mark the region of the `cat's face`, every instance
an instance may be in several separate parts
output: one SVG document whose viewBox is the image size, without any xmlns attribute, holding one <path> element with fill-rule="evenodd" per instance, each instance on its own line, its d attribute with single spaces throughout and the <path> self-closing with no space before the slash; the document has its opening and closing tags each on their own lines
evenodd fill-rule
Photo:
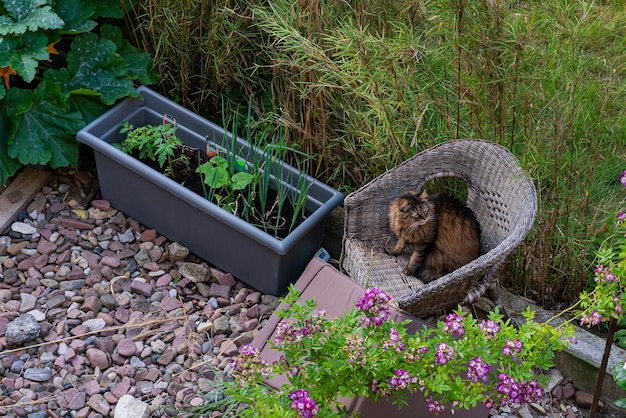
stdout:
<svg viewBox="0 0 626 418">
<path fill-rule="evenodd" d="M 428 200 L 428 196 L 424 191 L 420 194 L 414 191 L 410 191 L 403 194 L 396 199 L 394 203 L 396 207 L 398 215 L 404 218 L 408 221 L 412 223 L 424 224 L 428 220 L 430 213 L 430 208 Z"/>
</svg>

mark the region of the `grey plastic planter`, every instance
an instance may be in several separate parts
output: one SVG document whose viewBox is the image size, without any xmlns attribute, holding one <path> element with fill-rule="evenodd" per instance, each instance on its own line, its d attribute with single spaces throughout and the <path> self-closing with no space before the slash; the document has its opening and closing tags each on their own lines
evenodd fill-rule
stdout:
<svg viewBox="0 0 626 418">
<path fill-rule="evenodd" d="M 77 138 L 94 150 L 102 197 L 110 201 L 114 207 L 167 237 L 188 247 L 192 252 L 217 267 L 232 274 L 261 292 L 277 295 L 285 294 L 288 284 L 296 280 L 319 248 L 323 239 L 326 220 L 331 211 L 343 202 L 343 194 L 311 177 L 306 178 L 311 184 L 305 206 L 313 213 L 282 241 L 249 224 L 109 144 L 124 140 L 124 135 L 119 133 L 121 122 L 126 120 L 136 126 L 161 123 L 165 113 L 176 119 L 177 135 L 186 145 L 202 149 L 208 145 L 229 150 L 235 142 L 236 153 L 242 158 L 262 157 L 263 153 L 239 137 L 234 142 L 230 132 L 186 109 L 148 88 L 141 85 L 137 90 L 143 99 L 125 99 L 77 133 Z M 295 168 L 284 163 L 277 163 L 272 165 L 272 173 L 296 192 L 300 173 Z"/>
</svg>

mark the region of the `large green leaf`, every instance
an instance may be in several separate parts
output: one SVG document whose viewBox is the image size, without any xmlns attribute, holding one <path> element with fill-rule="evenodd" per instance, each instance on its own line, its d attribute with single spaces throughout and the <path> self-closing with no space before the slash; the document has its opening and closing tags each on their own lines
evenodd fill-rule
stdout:
<svg viewBox="0 0 626 418">
<path fill-rule="evenodd" d="M 43 80 L 34 91 L 12 88 L 8 93 L 5 99 L 8 104 L 15 103 L 20 105 L 6 107 L 7 118 L 11 125 L 8 150 L 9 157 L 18 159 L 21 164 L 43 164 L 50 163 L 52 168 L 78 164 L 78 149 L 75 137 L 76 132 L 84 126 L 84 122 L 79 112 L 71 112 L 62 97 L 59 86 L 49 80 Z"/>
<path fill-rule="evenodd" d="M 2 0 L 3 4 L 9 15 L 10 16 L 0 16 L 0 35 L 3 36 L 10 34 L 20 35 L 30 31 L 34 32 L 41 29 L 59 29 L 63 27 L 64 23 L 62 19 L 54 12 L 46 0 Z"/>
<path fill-rule="evenodd" d="M 11 66 L 26 82 L 30 82 L 34 79 L 39 61 L 50 58 L 47 50 L 48 38 L 44 33 L 28 32 L 15 40 L 7 38 L 0 38 L 0 67 L 4 67 Z"/>
<path fill-rule="evenodd" d="M 90 2 L 82 0 L 57 0 L 55 8 L 56 12 L 65 23 L 65 25 L 60 32 L 66 34 L 77 34 L 91 31 L 96 26 L 96 22 L 90 18 L 95 14 L 95 6 Z"/>
<path fill-rule="evenodd" d="M 127 76 L 128 64 L 117 54 L 115 42 L 100 37 L 92 33 L 85 33 L 76 37 L 72 43 L 70 51 L 67 56 L 68 70 L 73 77 L 70 83 L 72 92 L 79 89 L 89 89 L 99 93 L 103 103 L 111 105 L 117 100 L 124 97 L 137 95 L 132 80 Z"/>
<path fill-rule="evenodd" d="M 117 52 L 121 58 L 125 60 L 128 66 L 128 77 L 135 79 L 140 83 L 146 85 L 156 84 L 159 80 L 158 74 L 152 69 L 153 63 L 151 56 L 147 53 L 141 51 L 136 48 L 125 39 L 119 27 L 106 24 L 101 28 L 101 36 L 111 40 L 116 44 Z"/>
<path fill-rule="evenodd" d="M 97 96 L 86 95 L 82 94 L 72 94 L 69 99 L 70 109 L 80 113 L 85 123 L 85 125 L 91 122 L 97 118 L 111 107 L 102 103 Z"/>
</svg>

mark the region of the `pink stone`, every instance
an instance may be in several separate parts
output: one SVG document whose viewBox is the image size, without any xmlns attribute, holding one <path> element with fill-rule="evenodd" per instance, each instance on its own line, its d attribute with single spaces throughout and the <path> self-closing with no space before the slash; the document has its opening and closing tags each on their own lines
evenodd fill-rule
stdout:
<svg viewBox="0 0 626 418">
<path fill-rule="evenodd" d="M 157 235 L 157 231 L 153 229 L 146 229 L 141 235 L 141 241 L 144 242 L 153 241 L 156 239 Z"/>
<path fill-rule="evenodd" d="M 115 268 L 119 267 L 121 263 L 121 261 L 119 258 L 110 256 L 103 256 L 100 261 L 102 264 L 110 267 Z"/>
<path fill-rule="evenodd" d="M 71 335 L 75 336 L 87 334 L 90 330 L 88 326 L 84 325 L 80 324 L 82 325 L 78 325 L 71 330 L 70 333 Z"/>
<path fill-rule="evenodd" d="M 27 273 L 28 277 L 32 279 L 40 280 L 44 277 L 43 276 L 39 271 L 39 270 L 34 267 L 30 267 L 27 271 Z"/>
<path fill-rule="evenodd" d="M 35 259 L 37 258 L 36 256 L 32 256 L 18 263 L 17 269 L 20 271 L 25 271 L 34 266 Z"/>
<path fill-rule="evenodd" d="M 115 311 L 115 319 L 121 323 L 124 324 L 128 322 L 130 318 L 132 311 L 129 309 L 124 308 L 120 308 Z"/>
<path fill-rule="evenodd" d="M 90 380 L 84 384 L 80 389 L 80 390 L 85 392 L 88 396 L 91 396 L 100 392 L 101 390 L 100 384 L 95 380 Z"/>
<path fill-rule="evenodd" d="M 127 394 L 130 389 L 130 385 L 129 383 L 125 381 L 121 381 L 121 382 L 117 384 L 111 388 L 111 393 L 118 399 Z"/>
<path fill-rule="evenodd" d="M 156 282 L 156 286 L 157 288 L 169 286 L 169 285 L 172 281 L 172 276 L 168 273 L 159 277 Z"/>
<path fill-rule="evenodd" d="M 183 353 L 188 347 L 187 348 L 188 341 L 187 343 L 187 339 L 184 335 L 180 335 L 176 337 L 175 337 L 171 344 L 172 348 L 179 354 Z"/>
<path fill-rule="evenodd" d="M 245 300 L 247 303 L 254 304 L 258 304 L 260 301 L 261 297 L 261 293 L 259 292 L 254 292 L 247 295 Z"/>
<path fill-rule="evenodd" d="M 115 404 L 118 402 L 119 398 L 114 395 L 113 393 L 109 392 L 105 392 L 103 395 L 104 399 L 110 404 Z"/>
<path fill-rule="evenodd" d="M 45 255 L 49 255 L 56 251 L 57 247 L 55 244 L 46 239 L 43 238 L 38 241 L 37 247 L 37 251 L 41 254 Z"/>
<path fill-rule="evenodd" d="M 74 350 L 76 354 L 77 353 L 81 353 L 85 351 L 86 343 L 82 340 L 78 339 L 74 339 L 70 344 L 70 348 Z"/>
<path fill-rule="evenodd" d="M 109 201 L 107 200 L 101 199 L 97 199 L 99 200 L 93 200 L 91 203 L 92 207 L 103 211 L 107 211 L 111 209 L 111 205 Z"/>
<path fill-rule="evenodd" d="M 48 263 L 49 257 L 47 254 L 42 254 L 42 255 L 36 258 L 33 265 L 36 268 L 40 270 L 45 267 Z"/>
<path fill-rule="evenodd" d="M 135 367 L 129 364 L 126 364 L 121 366 L 116 369 L 116 373 L 120 376 L 134 377 L 135 373 Z"/>
<path fill-rule="evenodd" d="M 176 309 L 181 307 L 181 303 L 177 298 L 169 297 L 165 297 L 161 300 L 160 305 L 160 307 L 167 312 L 170 312 Z"/>
<path fill-rule="evenodd" d="M 134 341 L 130 338 L 126 338 L 122 340 L 117 344 L 117 349 L 118 353 L 122 356 L 129 357 L 136 354 L 137 350 L 137 348 Z"/>
<path fill-rule="evenodd" d="M 66 228 L 85 230 L 84 229 L 90 230 L 96 227 L 92 224 L 85 222 L 72 218 L 63 218 L 61 222 L 61 225 Z"/>
<path fill-rule="evenodd" d="M 244 322 L 242 325 L 244 329 L 244 330 L 248 331 L 252 330 L 256 328 L 259 322 L 257 318 L 253 318 Z"/>
<path fill-rule="evenodd" d="M 79 392 L 77 391 L 70 399 L 66 398 L 68 401 L 68 407 L 72 410 L 77 410 L 82 408 L 85 406 L 86 398 L 86 393 L 84 392 Z"/>
<path fill-rule="evenodd" d="M 136 279 L 132 281 L 130 285 L 131 291 L 133 291 L 147 297 L 151 296 L 153 292 L 153 288 L 150 284 L 145 282 L 141 280 Z"/>
<path fill-rule="evenodd" d="M 232 287 L 236 284 L 236 280 L 235 279 L 231 273 L 227 273 L 221 272 L 222 271 L 216 269 L 212 269 L 212 271 L 215 276 L 217 280 L 217 283 L 224 286 Z"/>
<path fill-rule="evenodd" d="M 90 363 L 95 367 L 101 368 L 99 370 L 104 370 L 108 368 L 110 364 L 107 354 L 98 349 L 94 348 L 89 348 L 86 352 L 86 356 Z"/>
</svg>

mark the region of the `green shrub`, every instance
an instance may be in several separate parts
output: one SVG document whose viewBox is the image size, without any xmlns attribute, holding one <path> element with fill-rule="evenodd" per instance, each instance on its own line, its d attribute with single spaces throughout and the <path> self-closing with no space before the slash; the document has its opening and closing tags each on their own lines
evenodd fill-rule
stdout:
<svg viewBox="0 0 626 418">
<path fill-rule="evenodd" d="M 152 72 L 150 56 L 135 49 L 124 37 L 120 27 L 98 23 L 102 21 L 121 22 L 124 14 L 120 0 L 110 0 L 94 2 L 83 0 L 57 0 L 52 7 L 46 0 L 3 0 L 0 4 L 0 75 L 5 81 L 0 87 L 0 184 L 4 184 L 23 164 L 49 164 L 52 168 L 77 165 L 79 144 L 75 137 L 76 132 L 121 98 L 136 95 L 134 83 L 152 84 L 158 80 Z"/>
</svg>

